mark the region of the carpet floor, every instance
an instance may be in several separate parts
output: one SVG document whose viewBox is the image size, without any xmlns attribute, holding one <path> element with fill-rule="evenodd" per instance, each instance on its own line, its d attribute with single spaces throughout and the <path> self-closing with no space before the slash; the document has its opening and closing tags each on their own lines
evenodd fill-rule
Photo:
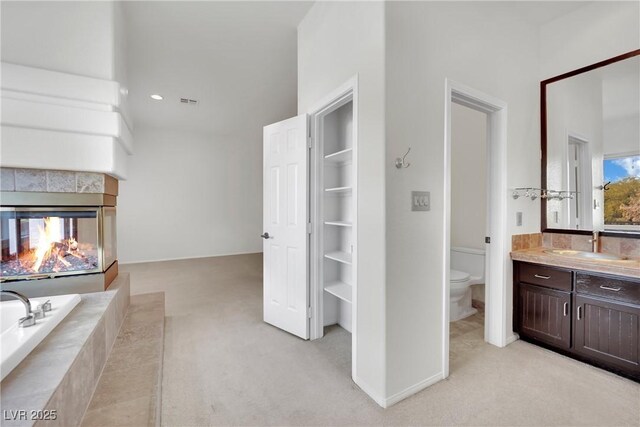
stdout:
<svg viewBox="0 0 640 427">
<path fill-rule="evenodd" d="M 304 341 L 264 323 L 262 319 L 262 254 L 210 258 L 126 265 L 121 270 L 131 272 L 131 294 L 165 291 L 166 302 L 165 339 L 162 392 L 162 426 L 209 425 L 499 425 L 503 426 L 578 425 L 605 426 L 640 425 L 640 385 L 615 375 L 521 341 L 500 349 L 485 343 L 480 319 L 468 318 L 451 327 L 450 360 L 450 377 L 386 410 L 382 409 L 351 381 L 350 334 L 339 327 L 328 328 L 324 338 L 314 341 Z"/>
</svg>

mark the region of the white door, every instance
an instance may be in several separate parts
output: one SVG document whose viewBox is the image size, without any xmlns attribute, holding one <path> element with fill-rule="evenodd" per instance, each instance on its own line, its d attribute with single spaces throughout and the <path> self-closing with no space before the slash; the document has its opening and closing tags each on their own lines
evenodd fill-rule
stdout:
<svg viewBox="0 0 640 427">
<path fill-rule="evenodd" d="M 308 274 L 308 238 L 307 229 L 308 207 L 308 175 L 307 116 L 301 115 L 284 121 L 265 126 L 263 136 L 264 150 L 263 173 L 263 241 L 264 258 L 263 295 L 264 321 L 304 339 L 309 339 L 308 314 L 309 299 Z"/>
</svg>

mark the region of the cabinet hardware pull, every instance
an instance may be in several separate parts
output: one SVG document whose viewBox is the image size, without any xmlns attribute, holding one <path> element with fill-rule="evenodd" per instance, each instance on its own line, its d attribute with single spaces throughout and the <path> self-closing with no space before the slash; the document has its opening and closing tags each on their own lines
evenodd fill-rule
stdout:
<svg viewBox="0 0 640 427">
<path fill-rule="evenodd" d="M 619 287 L 610 287 L 605 285 L 601 285 L 600 288 L 606 290 L 608 290 L 616 292 L 620 291 L 623 288 Z"/>
<path fill-rule="evenodd" d="M 569 309 L 568 311 L 569 305 L 568 301 L 567 303 L 566 301 L 563 305 L 563 315 L 566 316 L 568 315 Z"/>
<path fill-rule="evenodd" d="M 541 279 L 547 280 L 550 279 L 550 276 L 547 276 L 535 274 L 534 277 Z"/>
<path fill-rule="evenodd" d="M 582 306 L 578 306 L 577 311 L 577 319 L 580 320 L 582 319 Z"/>
</svg>

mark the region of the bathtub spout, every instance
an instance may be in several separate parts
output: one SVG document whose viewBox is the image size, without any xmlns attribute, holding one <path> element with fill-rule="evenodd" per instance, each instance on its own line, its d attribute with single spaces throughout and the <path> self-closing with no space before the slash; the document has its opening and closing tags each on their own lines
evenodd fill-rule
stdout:
<svg viewBox="0 0 640 427">
<path fill-rule="evenodd" d="M 0 290 L 0 295 L 5 295 L 12 298 L 16 299 L 22 302 L 25 307 L 26 312 L 26 316 L 19 320 L 19 327 L 27 327 L 35 325 L 36 319 L 31 310 L 31 303 L 27 297 L 19 293 L 14 291 L 4 290 Z"/>
</svg>

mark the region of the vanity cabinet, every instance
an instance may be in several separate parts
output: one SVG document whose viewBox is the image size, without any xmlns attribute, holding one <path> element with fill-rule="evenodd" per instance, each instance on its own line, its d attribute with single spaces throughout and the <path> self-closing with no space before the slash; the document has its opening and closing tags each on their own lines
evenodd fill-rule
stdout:
<svg viewBox="0 0 640 427">
<path fill-rule="evenodd" d="M 585 357 L 629 372 L 638 374 L 639 358 L 639 343 L 638 324 L 640 313 L 640 307 L 618 303 L 597 298 L 577 294 L 575 298 L 576 310 L 576 318 L 574 331 L 574 350 Z"/>
<path fill-rule="evenodd" d="M 574 333 L 575 337 L 575 351 L 584 356 L 626 370 L 639 372 L 640 360 L 639 356 L 640 284 L 636 281 L 614 277 L 581 272 L 577 272 L 575 299 L 576 312 Z"/>
<path fill-rule="evenodd" d="M 515 261 L 514 266 L 514 329 L 524 340 L 544 346 L 581 360 L 640 381 L 640 279 L 636 279 Z"/>
<path fill-rule="evenodd" d="M 570 348 L 570 315 L 571 293 L 522 283 L 519 290 L 519 301 L 520 333 L 543 342 L 566 349 Z"/>
</svg>

